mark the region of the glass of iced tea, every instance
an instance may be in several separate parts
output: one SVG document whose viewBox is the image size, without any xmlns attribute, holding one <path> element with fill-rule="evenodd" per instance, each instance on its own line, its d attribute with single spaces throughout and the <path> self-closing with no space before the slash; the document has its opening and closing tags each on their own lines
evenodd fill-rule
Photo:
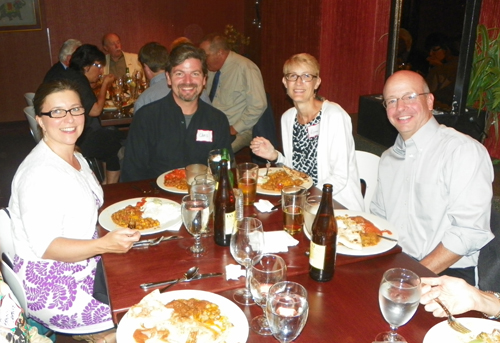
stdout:
<svg viewBox="0 0 500 343">
<path fill-rule="evenodd" d="M 254 163 L 249 163 L 247 162 L 238 164 L 236 169 L 238 184 L 238 188 L 242 190 L 243 196 L 244 205 L 251 205 L 255 202 L 257 185 L 258 171 L 259 170 L 258 165 Z"/>
<path fill-rule="evenodd" d="M 284 187 L 281 192 L 282 197 L 283 223 L 285 232 L 286 231 L 292 235 L 296 233 L 301 232 L 304 224 L 304 207 L 307 194 L 307 189 L 303 187 L 299 186 L 292 186 L 288 187 Z"/>
</svg>

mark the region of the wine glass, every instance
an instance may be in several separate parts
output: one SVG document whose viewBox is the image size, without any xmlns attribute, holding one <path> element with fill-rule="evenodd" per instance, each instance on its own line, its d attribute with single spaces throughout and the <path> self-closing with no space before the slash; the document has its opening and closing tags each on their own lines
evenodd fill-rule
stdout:
<svg viewBox="0 0 500 343">
<path fill-rule="evenodd" d="M 405 324 L 409 321 L 416 311 L 419 303 L 421 294 L 420 279 L 418 275 L 408 269 L 398 268 L 393 268 L 385 272 L 381 281 L 379 291 L 379 306 L 385 321 L 389 323 L 391 331 L 378 334 L 375 339 L 376 342 L 407 342 L 402 336 L 396 332 L 397 328 Z"/>
<path fill-rule="evenodd" d="M 249 274 L 252 263 L 258 262 L 263 251 L 264 245 L 264 236 L 262 222 L 255 218 L 248 217 L 237 221 L 231 237 L 230 246 L 230 250 L 233 257 L 237 262 L 245 267 L 246 271 L 246 287 L 236 290 L 232 298 L 238 303 L 245 305 L 249 305 L 254 304 L 250 290 L 250 279 Z"/>
<path fill-rule="evenodd" d="M 250 328 L 260 335 L 271 335 L 272 333 L 266 317 L 266 304 L 267 294 L 270 288 L 275 284 L 286 279 L 286 265 L 284 260 L 280 256 L 272 254 L 264 254 L 260 260 L 253 261 L 254 264 L 251 271 L 250 282 L 250 289 L 255 301 L 263 310 L 263 314 L 255 317 L 250 321 Z"/>
<path fill-rule="evenodd" d="M 123 105 L 123 93 L 116 93 L 112 96 L 112 100 L 114 104 L 117 109 L 117 113 L 115 115 L 116 118 L 122 118 L 123 116 L 123 111 L 122 113 Z"/>
<path fill-rule="evenodd" d="M 205 233 L 209 216 L 209 208 L 207 196 L 203 194 L 191 194 L 183 197 L 181 207 L 181 214 L 183 223 L 186 229 L 195 239 L 195 244 L 189 248 L 196 255 L 204 252 L 205 248 L 202 246 L 200 238 L 203 233 Z"/>
<path fill-rule="evenodd" d="M 282 343 L 293 341 L 301 332 L 307 320 L 309 307 L 307 299 L 307 291 L 303 286 L 297 283 L 289 281 L 275 283 L 268 291 L 266 311 L 268 320 L 273 336 Z"/>
</svg>

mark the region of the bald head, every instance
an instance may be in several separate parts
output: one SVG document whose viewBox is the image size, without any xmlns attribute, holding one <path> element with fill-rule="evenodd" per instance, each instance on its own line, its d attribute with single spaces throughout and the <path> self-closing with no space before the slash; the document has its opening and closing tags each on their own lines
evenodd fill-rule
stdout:
<svg viewBox="0 0 500 343">
<path fill-rule="evenodd" d="M 383 92 L 384 100 L 387 106 L 387 115 L 390 122 L 398 131 L 404 140 L 408 139 L 427 123 L 432 116 L 433 103 L 434 99 L 433 95 L 429 92 L 429 88 L 422 76 L 415 72 L 403 70 L 405 71 L 398 71 L 388 78 L 384 87 Z"/>
<path fill-rule="evenodd" d="M 109 33 L 105 35 L 104 35 L 102 39 L 102 44 L 104 52 L 105 52 L 110 55 L 111 58 L 116 61 L 117 60 L 123 55 L 120 38 L 117 34 L 113 33 Z"/>
</svg>

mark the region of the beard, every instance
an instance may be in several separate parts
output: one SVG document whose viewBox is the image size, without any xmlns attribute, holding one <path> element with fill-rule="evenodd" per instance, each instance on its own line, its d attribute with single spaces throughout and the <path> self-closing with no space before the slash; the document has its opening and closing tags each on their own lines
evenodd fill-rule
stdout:
<svg viewBox="0 0 500 343">
<path fill-rule="evenodd" d="M 180 84 L 177 86 L 178 94 L 177 94 L 180 99 L 187 102 L 197 101 L 201 92 L 199 89 L 199 85 L 194 83 L 182 83 L 184 84 Z M 182 88 L 186 88 L 185 87 L 189 88 L 190 87 L 194 88 L 194 92 L 187 95 L 182 92 Z"/>
</svg>

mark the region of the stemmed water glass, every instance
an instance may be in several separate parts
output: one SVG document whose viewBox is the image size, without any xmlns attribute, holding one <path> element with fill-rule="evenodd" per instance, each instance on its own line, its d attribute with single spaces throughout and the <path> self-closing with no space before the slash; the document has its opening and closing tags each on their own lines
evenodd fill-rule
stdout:
<svg viewBox="0 0 500 343">
<path fill-rule="evenodd" d="M 255 317 L 250 321 L 250 328 L 260 335 L 271 335 L 272 333 L 266 317 L 266 302 L 269 289 L 275 284 L 286 279 L 286 265 L 284 260 L 280 256 L 272 254 L 265 254 L 258 260 L 253 261 L 253 265 L 250 278 L 250 289 L 255 301 L 263 310 L 263 314 Z"/>
<path fill-rule="evenodd" d="M 236 262 L 244 266 L 246 270 L 246 287 L 236 290 L 232 298 L 237 302 L 244 305 L 250 305 L 254 303 L 250 289 L 250 279 L 249 274 L 252 263 L 258 262 L 263 251 L 264 245 L 264 236 L 262 222 L 255 218 L 248 217 L 237 221 L 231 237 L 230 246 L 231 253 Z"/>
<path fill-rule="evenodd" d="M 410 270 L 401 268 L 394 268 L 386 271 L 384 274 L 379 287 L 379 306 L 385 321 L 389 323 L 391 331 L 378 334 L 375 339 L 375 342 L 406 342 L 405 338 L 396 332 L 397 328 L 407 323 L 412 317 L 416 311 L 420 300 L 421 292 L 421 282 L 419 276 Z"/>
<path fill-rule="evenodd" d="M 195 244 L 189 248 L 196 255 L 201 254 L 205 249 L 201 243 L 201 235 L 206 232 L 209 215 L 209 206 L 207 196 L 203 194 L 191 194 L 183 197 L 181 207 L 181 214 L 183 223 L 186 229 L 195 239 Z"/>
<path fill-rule="evenodd" d="M 120 118 L 124 117 L 123 116 L 123 111 L 122 113 L 123 105 L 123 93 L 116 93 L 112 95 L 112 100 L 114 104 L 117 109 L 117 114 L 116 112 L 115 117 Z"/>
<path fill-rule="evenodd" d="M 282 343 L 291 342 L 300 334 L 307 321 L 309 307 L 307 299 L 307 292 L 303 286 L 297 283 L 289 281 L 285 281 L 274 284 L 268 291 L 266 311 L 268 320 L 273 336 Z"/>
</svg>

